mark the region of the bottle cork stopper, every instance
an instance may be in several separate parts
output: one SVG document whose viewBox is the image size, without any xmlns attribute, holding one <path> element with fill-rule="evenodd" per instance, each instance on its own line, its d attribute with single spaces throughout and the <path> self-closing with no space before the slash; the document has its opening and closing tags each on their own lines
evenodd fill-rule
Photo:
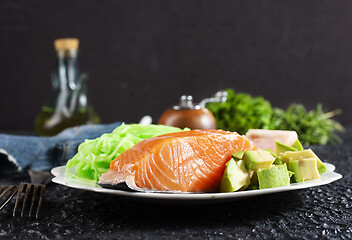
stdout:
<svg viewBox="0 0 352 240">
<path fill-rule="evenodd" d="M 60 39 L 57 39 L 54 41 L 54 45 L 56 50 L 64 49 L 65 50 L 74 49 L 78 49 L 79 43 L 79 39 L 75 38 L 64 38 Z"/>
</svg>

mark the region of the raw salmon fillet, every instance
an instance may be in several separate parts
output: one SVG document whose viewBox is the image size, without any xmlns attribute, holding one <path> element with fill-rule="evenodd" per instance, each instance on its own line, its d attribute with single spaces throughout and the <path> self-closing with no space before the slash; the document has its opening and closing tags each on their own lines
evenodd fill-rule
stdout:
<svg viewBox="0 0 352 240">
<path fill-rule="evenodd" d="M 254 150 L 257 148 L 246 137 L 232 132 L 228 132 L 221 130 L 192 130 L 162 135 L 141 141 L 131 148 L 120 155 L 111 163 L 109 171 L 101 176 L 98 184 L 116 184 L 122 182 L 128 176 L 132 176 L 136 185 L 140 188 L 144 188 L 156 190 L 167 191 L 198 192 L 211 192 L 216 191 L 224 171 L 226 162 L 231 159 L 231 154 L 238 151 Z"/>
</svg>

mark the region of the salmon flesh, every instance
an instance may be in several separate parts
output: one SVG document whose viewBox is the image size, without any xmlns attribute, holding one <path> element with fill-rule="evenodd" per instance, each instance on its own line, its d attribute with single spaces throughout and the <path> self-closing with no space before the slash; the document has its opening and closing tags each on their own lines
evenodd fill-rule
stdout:
<svg viewBox="0 0 352 240">
<path fill-rule="evenodd" d="M 124 182 L 128 179 L 132 179 L 137 188 L 161 191 L 193 192 L 216 192 L 225 169 L 225 165 L 231 158 L 231 154 L 238 151 L 255 150 L 256 148 L 248 138 L 237 133 L 220 130 L 192 130 L 167 134 L 147 139 L 138 143 L 133 147 L 119 155 L 115 160 L 111 162 L 110 169 L 100 177 L 98 184 L 103 186 L 110 185 L 116 185 Z"/>
</svg>

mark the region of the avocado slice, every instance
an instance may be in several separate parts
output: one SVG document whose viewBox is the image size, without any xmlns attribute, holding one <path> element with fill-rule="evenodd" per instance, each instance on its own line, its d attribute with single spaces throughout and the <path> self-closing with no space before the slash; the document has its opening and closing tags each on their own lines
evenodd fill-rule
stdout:
<svg viewBox="0 0 352 240">
<path fill-rule="evenodd" d="M 243 156 L 244 152 L 245 151 L 238 151 L 240 152 L 236 152 L 232 154 L 232 157 L 236 160 L 241 160 Z"/>
<path fill-rule="evenodd" d="M 259 189 L 259 185 L 257 171 L 251 171 L 250 174 L 251 178 L 251 182 L 249 186 L 246 188 L 252 190 Z"/>
<path fill-rule="evenodd" d="M 275 165 L 279 165 L 283 164 L 283 161 L 279 158 L 278 157 L 274 151 L 269 148 L 264 150 L 267 151 L 272 154 L 273 157 L 275 157 L 275 160 L 273 164 Z"/>
<path fill-rule="evenodd" d="M 298 139 L 292 144 L 292 147 L 296 149 L 296 151 L 300 151 L 304 150 L 303 146 L 302 145 Z"/>
<path fill-rule="evenodd" d="M 245 151 L 242 158 L 243 160 L 246 164 L 248 170 L 251 171 L 255 171 L 259 169 L 260 168 L 267 168 L 271 166 L 275 160 L 275 156 L 274 158 L 269 152 L 264 150 L 265 151 Z"/>
<path fill-rule="evenodd" d="M 293 160 L 289 162 L 289 170 L 293 171 L 294 173 L 293 178 L 295 182 L 303 182 L 307 180 L 310 180 L 319 179 L 320 177 L 317 167 L 317 160 L 314 158 L 304 158 L 306 159 Z"/>
<path fill-rule="evenodd" d="M 226 167 L 220 183 L 220 191 L 223 192 L 233 192 L 239 190 L 243 190 L 247 188 L 251 181 L 249 172 L 246 167 L 244 161 L 240 160 L 236 162 L 233 158 L 226 163 Z"/>
<path fill-rule="evenodd" d="M 278 156 L 281 153 L 288 151 L 300 151 L 304 150 L 303 146 L 302 145 L 298 139 L 290 146 L 278 141 L 276 141 L 276 152 Z"/>
<path fill-rule="evenodd" d="M 273 157 L 277 158 L 277 154 L 271 149 L 269 148 L 264 150 L 267 151 L 272 154 Z"/>
<path fill-rule="evenodd" d="M 290 179 L 286 164 L 283 164 L 279 165 L 275 165 L 268 168 L 260 169 L 257 171 L 259 187 L 260 189 L 271 188 L 280 187 L 290 185 Z"/>
<path fill-rule="evenodd" d="M 297 149 L 295 147 L 287 145 L 281 142 L 277 141 L 276 142 L 276 152 L 278 156 L 281 153 L 283 153 L 287 151 L 297 151 Z"/>
<path fill-rule="evenodd" d="M 281 159 L 277 157 L 276 159 L 275 157 L 274 165 L 279 165 L 284 164 L 284 163 Z"/>
<path fill-rule="evenodd" d="M 316 159 L 317 163 L 317 167 L 319 174 L 326 172 L 326 167 L 323 163 L 314 152 L 310 149 L 305 149 L 307 150 L 299 151 L 288 151 L 281 154 L 280 155 L 280 159 L 284 162 L 289 166 L 289 162 L 294 160 L 298 160 L 308 158 L 312 158 Z"/>
</svg>

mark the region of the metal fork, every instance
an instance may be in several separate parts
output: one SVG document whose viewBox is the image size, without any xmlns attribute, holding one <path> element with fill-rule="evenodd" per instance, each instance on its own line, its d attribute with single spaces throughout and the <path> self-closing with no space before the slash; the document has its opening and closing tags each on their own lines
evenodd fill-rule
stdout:
<svg viewBox="0 0 352 240">
<path fill-rule="evenodd" d="M 5 196 L 7 196 L 6 200 L 4 202 L 0 207 L 0 212 L 4 206 L 11 200 L 16 193 L 17 193 L 17 195 L 15 205 L 13 212 L 13 216 L 15 217 L 16 216 L 16 212 L 20 202 L 22 193 L 25 188 L 25 190 L 24 197 L 22 206 L 21 217 L 23 217 L 26 209 L 28 200 L 30 198 L 30 194 L 32 198 L 28 215 L 30 219 L 36 203 L 38 201 L 37 205 L 36 214 L 35 216 L 37 220 L 39 217 L 40 209 L 42 204 L 45 187 L 46 186 L 41 184 L 21 183 L 20 186 L 0 186 L 0 192 L 2 191 L 4 192 L 0 195 L 0 199 Z M 39 194 L 38 192 L 39 189 Z"/>
</svg>

